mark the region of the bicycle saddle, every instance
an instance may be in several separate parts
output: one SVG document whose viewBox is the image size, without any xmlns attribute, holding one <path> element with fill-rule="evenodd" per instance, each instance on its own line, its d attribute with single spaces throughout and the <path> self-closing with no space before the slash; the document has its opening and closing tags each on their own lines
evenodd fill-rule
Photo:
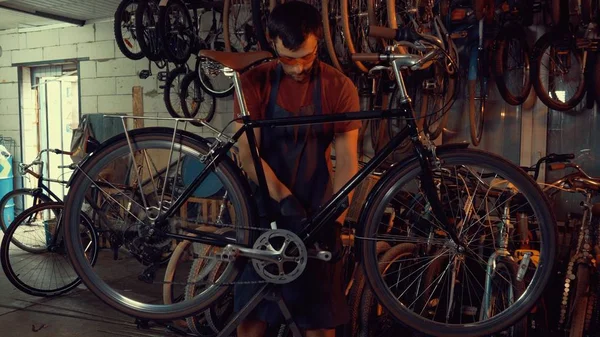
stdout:
<svg viewBox="0 0 600 337">
<path fill-rule="evenodd" d="M 233 52 L 216 51 L 205 49 L 199 52 L 199 56 L 207 58 L 219 63 L 238 72 L 243 70 L 256 63 L 274 57 L 271 53 L 266 51 L 248 52 L 241 53 Z"/>
</svg>

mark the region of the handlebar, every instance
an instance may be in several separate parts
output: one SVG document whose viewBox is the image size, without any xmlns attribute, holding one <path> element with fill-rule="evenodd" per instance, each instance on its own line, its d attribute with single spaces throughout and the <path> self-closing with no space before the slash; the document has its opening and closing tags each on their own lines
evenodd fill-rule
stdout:
<svg viewBox="0 0 600 337">
<path fill-rule="evenodd" d="M 401 43 L 398 44 L 406 44 L 412 47 L 417 47 L 413 43 L 420 41 L 428 43 L 434 46 L 434 48 L 425 48 L 426 49 L 434 49 L 429 51 L 423 56 L 411 54 L 404 54 L 387 52 L 385 53 L 355 53 L 351 55 L 352 61 L 376 62 L 381 61 L 388 62 L 397 60 L 401 67 L 408 67 L 414 70 L 418 70 L 423 65 L 437 57 L 440 53 L 440 50 L 444 50 L 444 46 L 441 40 L 434 36 L 419 33 L 409 26 L 401 28 L 395 29 L 385 27 L 370 25 L 368 29 L 368 36 L 373 37 L 391 39 Z M 419 48 L 424 49 L 424 47 Z"/>
<path fill-rule="evenodd" d="M 528 172 L 534 172 L 534 180 L 538 180 L 540 168 L 542 163 L 550 164 L 555 163 L 563 163 L 562 167 L 559 165 L 549 166 L 549 170 L 556 170 L 563 169 L 567 166 L 563 164 L 575 158 L 574 153 L 560 154 L 551 153 L 544 157 L 540 158 L 534 166 L 528 167 L 523 167 L 524 170 Z"/>
</svg>

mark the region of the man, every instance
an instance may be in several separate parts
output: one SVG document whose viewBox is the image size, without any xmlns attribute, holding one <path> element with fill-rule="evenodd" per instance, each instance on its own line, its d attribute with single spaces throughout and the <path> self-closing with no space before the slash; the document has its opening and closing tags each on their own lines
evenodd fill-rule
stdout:
<svg viewBox="0 0 600 337">
<path fill-rule="evenodd" d="M 311 5 L 301 2 L 286 2 L 273 10 L 269 18 L 268 31 L 277 59 L 253 68 L 242 75 L 242 86 L 248 110 L 252 119 L 282 118 L 292 116 L 329 114 L 359 111 L 358 92 L 350 79 L 335 69 L 317 60 L 318 44 L 323 37 L 320 12 Z M 267 217 L 267 210 L 278 209 L 278 227 L 298 231 L 297 224 L 308 214 L 313 213 L 347 182 L 358 170 L 357 145 L 360 121 L 303 126 L 257 129 L 255 133 L 271 200 L 258 200 L 260 216 Z M 295 321 L 307 337 L 335 337 L 335 327 L 348 322 L 349 312 L 343 290 L 342 262 L 326 262 L 310 259 L 307 268 L 297 280 L 282 286 L 282 293 Z M 263 301 L 246 320 L 238 326 L 238 337 L 263 337 L 268 323 L 277 325 L 282 317 L 276 303 Z M 323 247 L 334 250 L 341 245 L 340 228 L 344 220 L 344 213 L 318 238 Z M 243 168 L 253 183 L 258 183 L 247 139 L 244 135 L 239 142 L 239 153 Z M 235 287 L 235 308 L 238 312 L 256 292 L 256 285 L 240 284 Z M 248 263 L 241 280 L 261 280 Z M 332 143 L 336 154 L 336 169 L 333 175 L 330 155 Z M 234 103 L 234 112 L 237 118 L 240 110 L 236 99 Z M 272 219 L 263 219 L 263 226 L 268 226 Z"/>
</svg>

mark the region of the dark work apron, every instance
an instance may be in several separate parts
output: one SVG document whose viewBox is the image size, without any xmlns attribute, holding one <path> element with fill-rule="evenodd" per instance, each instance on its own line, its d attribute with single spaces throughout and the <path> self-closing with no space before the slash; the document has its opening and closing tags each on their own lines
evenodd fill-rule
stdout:
<svg viewBox="0 0 600 337">
<path fill-rule="evenodd" d="M 262 158 L 267 162 L 281 182 L 290 188 L 291 192 L 305 207 L 308 213 L 314 212 L 331 197 L 333 190 L 333 181 L 328 168 L 327 151 L 333 139 L 333 128 L 321 125 L 268 128 L 261 128 L 260 154 Z M 281 287 L 282 293 L 296 323 L 303 329 L 324 329 L 333 328 L 347 322 L 349 318 L 349 311 L 343 291 L 342 262 L 330 263 L 309 259 L 308 266 L 298 279 Z M 272 77 L 271 90 L 265 118 L 282 118 L 296 116 L 276 104 L 283 70 L 282 66 L 278 64 Z M 321 80 L 319 74 L 320 66 L 317 61 L 314 66 L 309 85 L 313 85 L 313 101 L 311 105 L 301 107 L 298 115 L 322 115 Z M 249 317 L 273 324 L 281 323 L 283 318 L 276 303 L 263 301 Z M 261 285 L 244 284 L 234 286 L 235 311 L 239 311 L 257 291 Z M 265 202 L 258 199 L 259 213 L 263 218 L 261 226 L 268 228 L 271 220 L 266 218 L 267 208 L 273 205 L 274 201 Z M 247 263 L 246 267 L 239 281 L 263 280 L 254 272 L 251 263 Z M 300 228 L 285 228 L 297 232 Z"/>
</svg>

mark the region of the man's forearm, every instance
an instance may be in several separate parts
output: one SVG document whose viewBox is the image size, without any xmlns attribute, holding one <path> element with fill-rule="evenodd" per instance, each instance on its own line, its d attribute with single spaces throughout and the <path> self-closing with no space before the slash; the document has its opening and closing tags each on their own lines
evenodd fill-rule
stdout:
<svg viewBox="0 0 600 337">
<path fill-rule="evenodd" d="M 336 170 L 334 176 L 334 193 L 336 193 L 355 175 L 358 171 L 358 163 L 350 161 L 336 162 Z M 337 221 L 343 224 L 345 220 L 348 210 L 348 208 L 343 214 L 338 217 Z M 353 191 L 348 194 L 349 203 L 352 201 Z"/>
<path fill-rule="evenodd" d="M 270 167 L 265 161 L 261 159 L 262 165 L 270 196 L 276 201 L 280 201 L 291 194 L 290 190 L 278 179 L 274 172 Z M 251 180 L 258 185 L 258 177 L 253 160 L 246 164 L 248 165 L 243 165 L 243 169 L 248 175 Z"/>
</svg>

